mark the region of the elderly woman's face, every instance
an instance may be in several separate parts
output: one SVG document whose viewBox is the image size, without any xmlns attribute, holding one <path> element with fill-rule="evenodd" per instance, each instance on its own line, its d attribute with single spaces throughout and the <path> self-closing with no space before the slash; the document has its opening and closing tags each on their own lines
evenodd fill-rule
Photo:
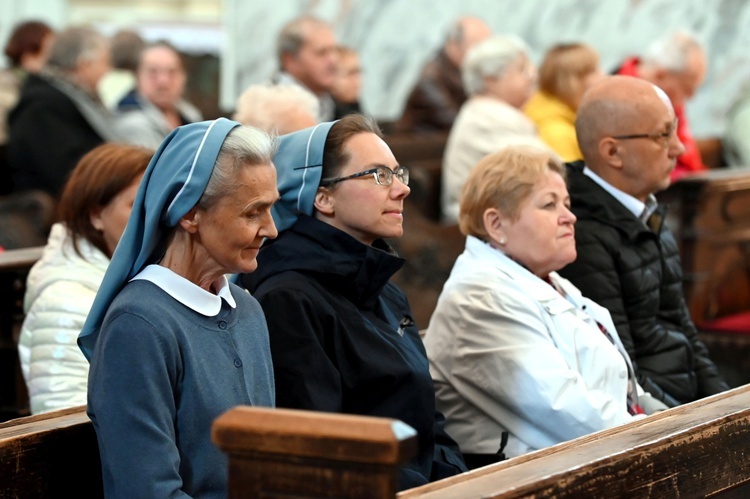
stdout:
<svg viewBox="0 0 750 499">
<path fill-rule="evenodd" d="M 519 219 L 515 220 L 506 219 L 502 225 L 502 235 L 505 239 L 505 244 L 500 244 L 504 252 L 524 265 L 536 275 L 545 278 L 551 271 L 555 271 L 574 261 L 576 257 L 576 250 L 574 232 L 575 215 L 569 210 L 570 200 L 564 180 L 558 173 L 549 171 L 534 187 L 530 195 L 521 203 Z"/>
<path fill-rule="evenodd" d="M 509 65 L 501 75 L 494 77 L 488 77 L 485 81 L 486 93 L 490 96 L 497 98 L 516 108 L 521 108 L 529 99 L 532 95 L 536 87 L 536 69 L 532 62 L 525 55 L 521 55 Z"/>
<path fill-rule="evenodd" d="M 379 185 L 373 175 L 370 174 L 336 183 L 334 188 L 325 189 L 326 195 L 324 204 L 318 206 L 316 198 L 316 207 L 321 213 L 318 217 L 345 232 L 365 244 L 370 245 L 378 238 L 399 238 L 403 233 L 403 201 L 410 192 L 410 188 L 393 175 L 391 185 Z M 350 159 L 339 172 L 338 177 L 343 177 L 379 167 L 385 167 L 395 171 L 399 166 L 389 147 L 381 138 L 372 133 L 360 133 L 350 138 L 345 145 L 350 155 Z"/>
<path fill-rule="evenodd" d="M 216 204 L 205 210 L 199 208 L 195 216 L 197 224 L 197 233 L 194 240 L 205 249 L 206 256 L 205 267 L 221 269 L 223 273 L 245 273 L 254 271 L 257 267 L 256 257 L 265 238 L 276 238 L 277 232 L 270 211 L 279 196 L 276 184 L 276 170 L 272 164 L 245 166 L 236 181 L 237 187 L 230 195 L 222 197 Z"/>
</svg>

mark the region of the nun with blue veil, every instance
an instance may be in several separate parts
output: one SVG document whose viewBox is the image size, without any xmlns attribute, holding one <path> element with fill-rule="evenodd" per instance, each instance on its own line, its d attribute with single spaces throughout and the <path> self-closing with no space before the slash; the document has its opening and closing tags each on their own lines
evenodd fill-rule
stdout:
<svg viewBox="0 0 750 499">
<path fill-rule="evenodd" d="M 78 341 L 90 364 L 87 410 L 96 432 L 100 451 L 105 497 L 183 497 L 226 498 L 228 469 L 227 457 L 211 441 L 211 426 L 215 418 L 236 405 L 275 406 L 273 374 L 266 321 L 257 300 L 227 279 L 227 274 L 254 272 L 257 266 L 256 257 L 263 241 L 277 236 L 270 209 L 279 196 L 273 159 L 278 140 L 259 130 L 222 118 L 178 127 L 164 140 L 150 163 L 140 185 L 127 227 L 116 249 Z"/>
</svg>

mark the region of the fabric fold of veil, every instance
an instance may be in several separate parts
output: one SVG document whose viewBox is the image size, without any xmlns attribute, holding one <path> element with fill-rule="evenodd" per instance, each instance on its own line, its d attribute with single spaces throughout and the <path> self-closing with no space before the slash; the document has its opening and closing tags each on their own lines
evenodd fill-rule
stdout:
<svg viewBox="0 0 750 499">
<path fill-rule="evenodd" d="M 117 246 L 78 339 L 78 344 L 87 359 L 91 359 L 104 317 L 111 303 L 124 286 L 148 264 L 153 263 L 154 253 L 163 237 L 189 211 L 197 204 L 207 185 L 223 143 L 230 131 L 241 123 L 222 118 L 216 120 L 193 123 L 176 128 L 166 137 L 153 156 L 141 181 L 126 228 Z"/>
</svg>

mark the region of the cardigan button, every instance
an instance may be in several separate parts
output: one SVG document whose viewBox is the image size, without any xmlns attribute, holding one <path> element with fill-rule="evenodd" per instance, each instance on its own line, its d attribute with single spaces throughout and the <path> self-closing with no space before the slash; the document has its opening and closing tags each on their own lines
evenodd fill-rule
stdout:
<svg viewBox="0 0 750 499">
<path fill-rule="evenodd" d="M 234 366 L 238 368 L 242 367 L 243 363 L 242 363 L 241 359 L 237 358 L 234 361 Z"/>
<path fill-rule="evenodd" d="M 218 327 L 223 330 L 227 329 L 227 325 L 226 321 L 222 321 L 224 320 L 218 322 Z"/>
</svg>

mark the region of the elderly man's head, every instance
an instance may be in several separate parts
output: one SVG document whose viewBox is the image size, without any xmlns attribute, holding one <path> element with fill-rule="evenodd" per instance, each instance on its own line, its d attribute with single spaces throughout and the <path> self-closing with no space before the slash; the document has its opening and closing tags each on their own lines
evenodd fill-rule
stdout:
<svg viewBox="0 0 750 499">
<path fill-rule="evenodd" d="M 71 27 L 57 34 L 53 42 L 47 62 L 47 66 L 67 74 L 81 88 L 90 93 L 96 92 L 99 81 L 111 68 L 110 57 L 110 44 L 109 39 L 93 29 L 84 27 Z"/>
<path fill-rule="evenodd" d="M 470 48 L 491 36 L 491 30 L 484 20 L 476 17 L 466 16 L 457 19 L 447 34 L 443 49 L 445 54 L 448 58 L 456 67 L 460 67 L 466 54 Z"/>
<path fill-rule="evenodd" d="M 584 95 L 577 113 L 575 124 L 579 145 L 587 166 L 613 186 L 643 201 L 651 194 L 664 189 L 669 185 L 671 172 L 675 166 L 677 157 L 685 151 L 676 134 L 677 125 L 674 110 L 667 95 L 659 88 L 644 79 L 627 76 L 610 76 L 593 85 Z"/>
<path fill-rule="evenodd" d="M 658 39 L 651 44 L 641 61 L 640 76 L 664 90 L 675 107 L 681 106 L 693 96 L 702 83 L 705 77 L 707 63 L 705 53 L 699 41 L 688 32 L 678 31 Z"/>
<path fill-rule="evenodd" d="M 315 94 L 319 95 L 330 90 L 335 81 L 337 74 L 337 62 L 338 58 L 336 38 L 330 26 L 324 22 L 311 16 L 303 16 L 292 21 L 283 27 L 279 35 L 277 49 L 280 67 L 285 72 L 289 74 Z"/>
</svg>

